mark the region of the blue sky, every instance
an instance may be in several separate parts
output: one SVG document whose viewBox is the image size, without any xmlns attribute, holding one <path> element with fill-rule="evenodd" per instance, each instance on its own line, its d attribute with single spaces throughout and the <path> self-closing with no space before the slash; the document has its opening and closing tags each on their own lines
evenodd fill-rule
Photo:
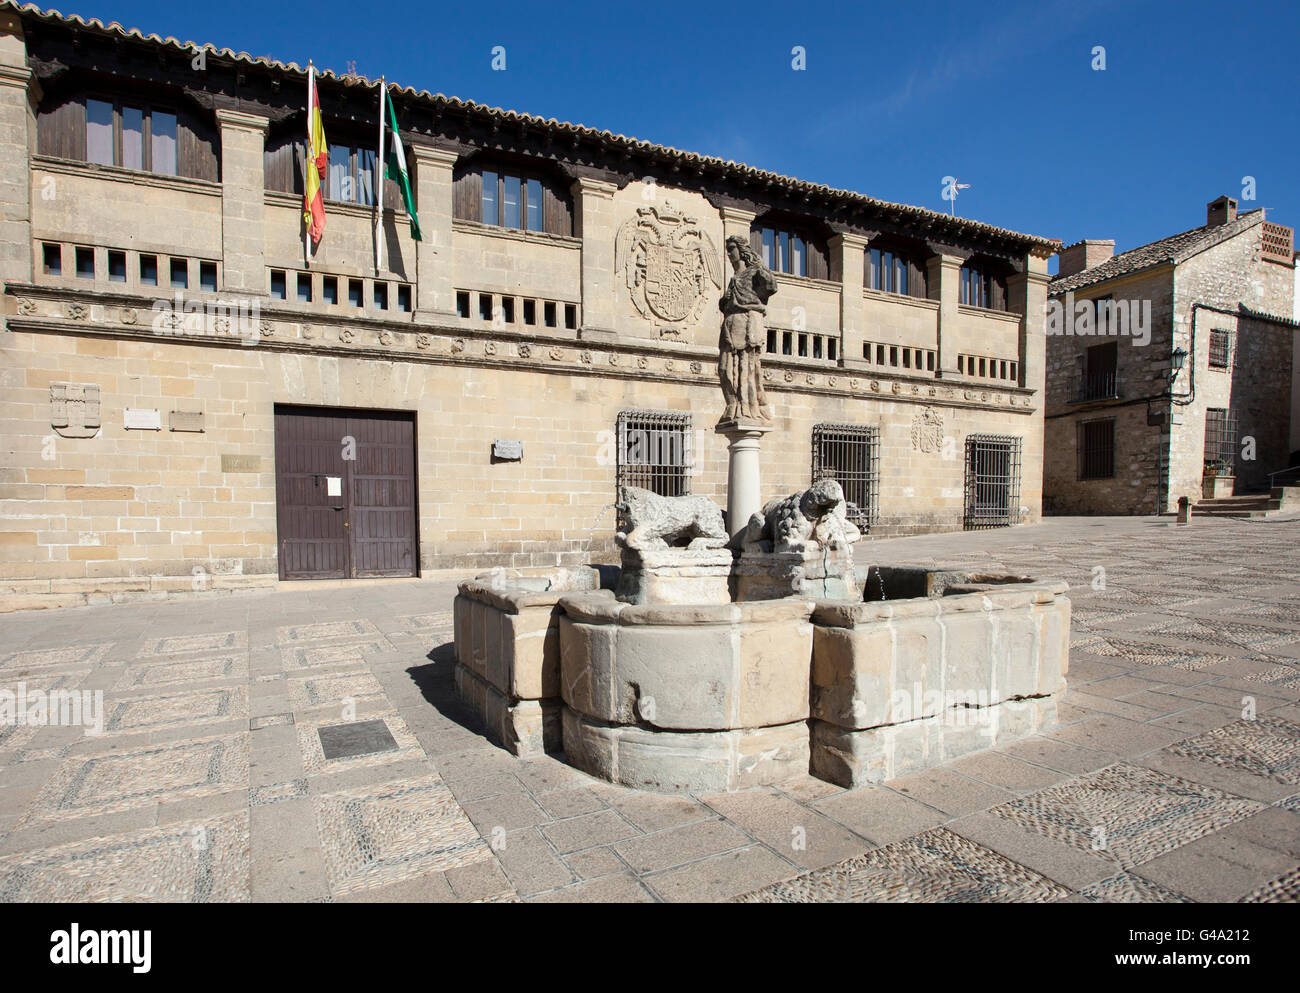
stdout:
<svg viewBox="0 0 1300 993">
<path fill-rule="evenodd" d="M 1300 226 L 1300 189 L 1293 164 L 1300 160 L 1300 82 L 1293 63 L 1300 30 L 1300 4 L 1057 0 L 922 5 L 906 3 L 576 3 L 358 4 L 327 0 L 305 5 L 226 0 L 216 5 L 178 5 L 157 0 L 80 0 L 58 9 L 180 38 L 346 71 L 351 60 L 360 73 L 485 103 L 593 126 L 888 199 L 947 211 L 940 184 L 946 174 L 972 184 L 956 203 L 961 215 L 1070 243 L 1083 237 L 1115 238 L 1119 251 L 1204 223 L 1204 204 L 1223 192 L 1241 198 L 1244 176 L 1254 177 L 1256 199 L 1240 207 L 1267 206 L 1271 220 Z M 492 49 L 505 47 L 506 71 L 491 69 Z M 806 50 L 806 70 L 791 69 L 795 45 Z M 1098 45 L 1105 47 L 1105 70 L 1092 68 Z"/>
</svg>

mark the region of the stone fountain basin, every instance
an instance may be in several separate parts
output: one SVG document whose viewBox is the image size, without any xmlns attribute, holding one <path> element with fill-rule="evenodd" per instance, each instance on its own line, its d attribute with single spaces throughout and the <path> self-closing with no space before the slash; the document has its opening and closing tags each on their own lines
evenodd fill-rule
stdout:
<svg viewBox="0 0 1300 993">
<path fill-rule="evenodd" d="M 562 749 L 560 717 L 559 599 L 578 590 L 612 598 L 612 593 L 599 591 L 599 572 L 593 568 L 570 569 L 495 570 L 460 584 L 453 608 L 454 637 L 456 654 L 455 683 L 459 695 L 486 724 L 490 736 L 516 755 L 529 756 Z"/>
<path fill-rule="evenodd" d="M 1055 722 L 1055 702 L 1064 690 L 1068 667 L 1070 608 L 1066 582 L 939 572 L 945 581 L 916 580 L 932 594 L 903 600 L 844 603 L 820 602 L 812 618 L 815 626 L 811 692 L 813 774 L 846 787 L 897 777 L 1042 730 Z"/>
<path fill-rule="evenodd" d="M 813 639 L 813 600 L 797 598 L 732 604 L 682 606 L 629 604 L 585 594 L 563 597 L 560 625 L 564 747 L 568 762 L 594 776 L 636 788 L 672 792 L 718 792 L 779 782 L 809 771 L 808 691 Z"/>
<path fill-rule="evenodd" d="M 567 707 L 584 716 L 612 724 L 673 731 L 723 731 L 785 724 L 808 719 L 809 665 L 813 647 L 812 599 L 793 598 L 718 605 L 635 605 L 592 594 L 562 596 L 560 625 L 561 695 Z"/>
</svg>

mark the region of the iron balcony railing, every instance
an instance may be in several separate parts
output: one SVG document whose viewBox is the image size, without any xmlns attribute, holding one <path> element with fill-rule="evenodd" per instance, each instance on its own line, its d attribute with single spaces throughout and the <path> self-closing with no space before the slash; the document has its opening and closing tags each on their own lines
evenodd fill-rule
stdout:
<svg viewBox="0 0 1300 993">
<path fill-rule="evenodd" d="M 1072 401 L 1078 403 L 1091 401 L 1116 399 L 1121 396 L 1117 372 L 1088 373 L 1083 375 L 1076 380 L 1074 394 Z"/>
</svg>

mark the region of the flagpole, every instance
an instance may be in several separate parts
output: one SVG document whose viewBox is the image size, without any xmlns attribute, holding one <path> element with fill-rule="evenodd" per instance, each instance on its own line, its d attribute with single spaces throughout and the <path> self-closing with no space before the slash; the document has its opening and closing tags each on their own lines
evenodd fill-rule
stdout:
<svg viewBox="0 0 1300 993">
<path fill-rule="evenodd" d="M 304 265 L 309 268 L 311 259 L 310 254 L 310 224 L 307 220 L 307 215 L 311 205 L 306 200 L 308 188 L 306 170 L 314 167 L 314 150 L 312 146 L 312 124 L 314 100 L 314 65 L 309 58 L 307 105 L 307 112 L 306 117 L 307 127 L 304 162 Z"/>
<path fill-rule="evenodd" d="M 383 264 L 383 240 L 382 235 L 383 213 L 383 197 L 385 169 L 384 164 L 384 124 L 386 88 L 386 76 L 381 76 L 379 100 L 379 151 L 376 166 L 375 197 L 376 214 L 375 219 L 375 232 L 376 252 L 375 275 L 378 276 Z"/>
</svg>

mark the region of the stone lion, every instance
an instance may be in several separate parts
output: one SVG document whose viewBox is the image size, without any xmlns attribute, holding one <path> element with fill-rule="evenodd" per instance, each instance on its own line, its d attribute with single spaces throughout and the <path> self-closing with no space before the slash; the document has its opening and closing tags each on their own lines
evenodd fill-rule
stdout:
<svg viewBox="0 0 1300 993">
<path fill-rule="evenodd" d="M 838 548 L 847 547 L 861 538 L 861 531 L 847 518 L 846 505 L 841 485 L 835 480 L 827 478 L 817 481 L 810 488 L 767 503 L 761 513 L 752 514 L 741 540 L 743 550 L 784 553 L 803 553 L 825 547 Z"/>
<path fill-rule="evenodd" d="M 639 550 L 648 548 L 687 547 L 693 550 L 723 548 L 730 539 L 725 529 L 722 512 L 717 505 L 705 497 L 695 496 L 666 497 L 638 487 L 624 486 L 619 489 L 619 510 L 628 530 L 616 534 L 616 543 L 621 547 Z"/>
</svg>

